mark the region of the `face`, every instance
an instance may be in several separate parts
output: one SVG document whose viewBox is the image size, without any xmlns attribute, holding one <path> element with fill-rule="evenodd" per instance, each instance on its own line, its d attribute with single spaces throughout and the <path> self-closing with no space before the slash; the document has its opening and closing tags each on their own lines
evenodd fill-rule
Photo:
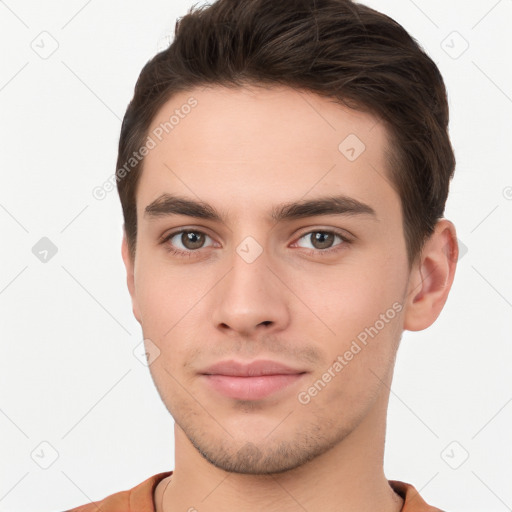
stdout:
<svg viewBox="0 0 512 512">
<path fill-rule="evenodd" d="M 403 305 L 407 295 L 409 273 L 399 197 L 388 180 L 385 159 L 387 142 L 385 126 L 369 114 L 353 111 L 318 96 L 286 88 L 213 88 L 198 88 L 172 97 L 155 118 L 149 132 L 156 145 L 147 154 L 137 192 L 138 233 L 135 262 L 128 262 L 134 312 L 143 330 L 153 380 L 176 424 L 203 457 L 224 470 L 252 474 L 278 472 L 295 468 L 338 445 L 386 400 L 396 351 L 403 327 Z M 169 117 L 175 115 L 173 128 L 169 129 Z"/>
</svg>

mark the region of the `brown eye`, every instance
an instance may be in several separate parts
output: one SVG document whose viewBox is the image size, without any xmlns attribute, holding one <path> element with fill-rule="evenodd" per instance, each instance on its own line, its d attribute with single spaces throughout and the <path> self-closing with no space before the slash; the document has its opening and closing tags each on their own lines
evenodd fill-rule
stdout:
<svg viewBox="0 0 512 512">
<path fill-rule="evenodd" d="M 181 242 L 186 249 L 194 250 L 195 249 L 201 248 L 204 243 L 205 239 L 205 235 L 203 233 L 191 231 L 186 231 L 181 234 Z"/>
<path fill-rule="evenodd" d="M 350 240 L 343 235 L 335 231 L 323 230 L 317 230 L 308 232 L 302 235 L 296 243 L 300 247 L 308 249 L 319 254 L 327 254 L 342 248 L 345 244 L 349 244 Z"/>
<path fill-rule="evenodd" d="M 189 255 L 194 252 L 198 252 L 198 250 L 212 245 L 211 237 L 201 231 L 191 230 L 180 230 L 169 234 L 163 239 L 162 243 L 166 244 L 169 248 L 171 250 L 177 254 L 187 254 Z M 210 240 L 210 244 L 205 244 L 208 238 Z"/>
<path fill-rule="evenodd" d="M 325 249 L 331 247 L 334 241 L 335 235 L 329 232 L 322 232 L 314 232 L 310 234 L 310 239 L 313 246 L 317 249 Z"/>
</svg>

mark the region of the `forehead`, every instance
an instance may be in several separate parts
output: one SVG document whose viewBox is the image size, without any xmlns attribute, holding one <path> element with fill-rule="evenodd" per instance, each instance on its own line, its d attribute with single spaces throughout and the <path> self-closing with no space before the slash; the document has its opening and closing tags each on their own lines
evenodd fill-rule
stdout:
<svg viewBox="0 0 512 512">
<path fill-rule="evenodd" d="M 259 152 L 257 148 L 265 148 L 265 153 L 259 155 L 266 160 L 296 156 L 314 160 L 331 161 L 339 155 L 339 143 L 350 134 L 357 135 L 366 146 L 366 150 L 379 149 L 386 143 L 385 129 L 376 117 L 341 105 L 333 99 L 321 97 L 313 93 L 285 87 L 257 87 L 229 88 L 216 86 L 212 87 L 200 87 L 176 94 L 164 104 L 155 117 L 150 128 L 150 133 L 157 132 L 164 143 L 175 144 L 184 154 L 193 151 L 197 158 L 217 158 L 221 153 L 225 158 L 228 151 L 234 159 L 244 159 Z M 287 151 L 293 150 L 293 154 L 283 154 Z"/>
<path fill-rule="evenodd" d="M 313 93 L 284 87 L 257 87 L 229 88 L 216 86 L 195 88 L 175 95 L 157 112 L 148 132 L 155 145 L 146 156 L 139 186 L 140 195 L 137 200 L 139 209 L 165 191 L 214 200 L 215 195 L 224 194 L 223 199 L 245 201 L 246 206 L 276 201 L 286 201 L 311 193 L 326 194 L 336 189 L 357 199 L 371 200 L 372 195 L 387 194 L 396 202 L 397 197 L 387 177 L 385 154 L 387 146 L 387 134 L 384 125 L 375 117 L 369 114 L 353 110 Z"/>
</svg>

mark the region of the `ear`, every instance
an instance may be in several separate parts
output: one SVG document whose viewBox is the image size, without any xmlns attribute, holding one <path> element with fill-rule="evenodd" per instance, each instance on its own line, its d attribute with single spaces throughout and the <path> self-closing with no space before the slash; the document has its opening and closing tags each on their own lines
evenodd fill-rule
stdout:
<svg viewBox="0 0 512 512">
<path fill-rule="evenodd" d="M 132 310 L 135 317 L 141 325 L 141 317 L 139 309 L 136 295 L 135 291 L 134 274 L 134 262 L 130 254 L 125 230 L 123 228 L 123 235 L 121 251 L 122 253 L 122 258 L 126 269 L 127 277 L 127 285 L 132 301 Z"/>
<path fill-rule="evenodd" d="M 438 317 L 446 301 L 453 282 L 459 251 L 455 228 L 450 221 L 443 219 L 437 222 L 434 232 L 425 243 L 420 255 L 413 264 L 409 278 L 408 292 L 405 300 L 404 329 L 412 331 L 422 330 L 430 326 Z"/>
</svg>

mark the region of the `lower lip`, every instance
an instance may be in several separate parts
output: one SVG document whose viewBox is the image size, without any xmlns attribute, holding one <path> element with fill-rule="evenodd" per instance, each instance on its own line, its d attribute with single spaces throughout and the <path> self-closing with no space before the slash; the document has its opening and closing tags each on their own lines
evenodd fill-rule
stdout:
<svg viewBox="0 0 512 512">
<path fill-rule="evenodd" d="M 206 379 L 210 386 L 218 392 L 228 397 L 243 400 L 255 400 L 262 399 L 298 381 L 304 374 L 287 374 L 269 375 L 248 377 L 219 375 L 203 375 Z"/>
</svg>

